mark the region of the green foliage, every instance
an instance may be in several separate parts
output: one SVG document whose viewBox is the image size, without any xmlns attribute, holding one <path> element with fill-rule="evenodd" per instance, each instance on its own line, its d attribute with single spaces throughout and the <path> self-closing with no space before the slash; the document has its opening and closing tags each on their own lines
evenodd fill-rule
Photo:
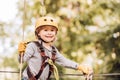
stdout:
<svg viewBox="0 0 120 80">
<path fill-rule="evenodd" d="M 32 25 L 34 25 L 34 20 L 38 17 L 42 16 L 42 14 L 41 10 L 44 6 L 44 10 L 47 16 L 48 15 L 53 16 L 60 22 L 59 24 L 58 39 L 55 44 L 58 48 L 62 54 L 71 59 L 80 63 L 84 63 L 87 59 L 86 58 L 90 56 L 93 60 L 92 62 L 87 62 L 90 63 L 94 67 L 95 73 L 101 73 L 116 72 L 120 72 L 120 58 L 119 60 L 120 54 L 119 55 L 120 49 L 120 11 L 119 6 L 120 8 L 120 2 L 117 0 L 69 0 L 44 0 L 44 5 L 41 4 L 39 0 L 31 0 L 26 2 L 26 13 L 24 13 L 24 9 L 23 2 L 19 1 L 18 5 L 19 11 L 18 15 L 24 22 L 25 20 L 26 31 L 28 31 L 29 27 L 27 26 Z M 29 32 L 29 34 L 28 35 L 30 39 L 34 36 Z M 0 35 L 4 34 L 4 32 L 0 32 Z M 62 70 L 61 68 L 58 69 Z M 2 28 L 0 28 L 0 29 L 4 29 Z"/>
<path fill-rule="evenodd" d="M 45 0 L 44 3 L 44 5 L 46 9 L 46 15 L 49 15 L 54 16 L 59 20 L 60 24 L 58 35 L 58 39 L 56 43 L 57 46 L 61 53 L 64 53 L 65 56 L 68 57 L 73 60 L 81 62 L 83 62 L 79 60 L 84 60 L 85 57 L 83 59 L 82 56 L 80 56 L 79 57 L 75 54 L 73 54 L 77 56 L 73 56 L 72 53 L 76 52 L 77 53 L 78 52 L 79 56 L 79 49 L 83 54 L 84 52 L 83 56 L 87 56 L 89 54 L 91 54 L 93 58 L 92 52 L 97 51 L 96 54 L 96 60 L 100 60 L 104 61 L 105 59 L 105 62 L 98 66 L 101 68 L 105 69 L 107 68 L 104 68 L 106 64 L 110 64 L 106 66 L 108 67 L 110 66 L 112 67 L 108 70 L 103 71 L 106 72 L 113 71 L 115 70 L 114 66 L 119 64 L 119 58 L 118 60 L 119 54 L 120 45 L 119 42 L 119 36 L 116 38 L 113 37 L 114 34 L 118 32 L 118 34 L 120 34 L 119 29 L 120 16 L 120 12 L 119 8 L 120 4 L 117 0 L 106 0 L 108 1 L 102 0 L 92 0 L 91 2 L 79 0 L 71 1 L 73 0 L 62 1 L 64 0 L 54 0 L 56 1 L 49 0 Z M 41 16 L 40 10 L 42 5 L 41 5 L 39 1 L 28 1 L 27 6 L 28 9 L 26 14 L 28 19 L 33 18 L 34 18 L 37 16 Z M 116 56 L 115 59 L 111 60 L 112 51 L 113 52 L 114 52 Z M 94 62 L 93 65 L 97 64 L 99 62 Z M 102 70 L 98 71 L 95 71 L 100 73 Z M 94 66 L 95 70 L 98 68 Z M 97 30 L 92 30 L 95 28 Z M 115 63 L 111 63 L 114 61 L 115 61 Z M 32 6 L 29 4 L 32 3 Z M 30 24 L 30 23 L 31 22 L 27 23 Z"/>
</svg>

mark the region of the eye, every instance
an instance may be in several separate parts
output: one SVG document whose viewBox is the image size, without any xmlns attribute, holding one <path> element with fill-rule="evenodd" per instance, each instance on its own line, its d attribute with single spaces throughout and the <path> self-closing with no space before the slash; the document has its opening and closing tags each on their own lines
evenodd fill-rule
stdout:
<svg viewBox="0 0 120 80">
<path fill-rule="evenodd" d="M 52 22 L 53 22 L 52 18 L 51 21 Z"/>
<path fill-rule="evenodd" d="M 46 29 L 44 29 L 44 31 L 49 31 Z"/>
<path fill-rule="evenodd" d="M 44 29 L 44 31 L 49 31 L 46 29 Z"/>
<path fill-rule="evenodd" d="M 53 28 L 51 31 L 55 31 Z"/>
</svg>

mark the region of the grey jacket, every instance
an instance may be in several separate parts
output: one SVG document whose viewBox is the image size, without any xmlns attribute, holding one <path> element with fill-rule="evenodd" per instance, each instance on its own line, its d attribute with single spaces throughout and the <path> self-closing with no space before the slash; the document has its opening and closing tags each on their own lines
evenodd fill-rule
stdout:
<svg viewBox="0 0 120 80">
<path fill-rule="evenodd" d="M 23 57 L 23 61 L 26 62 L 27 62 L 27 66 L 30 66 L 29 67 L 33 75 L 36 75 L 38 73 L 41 66 L 42 60 L 42 58 L 39 52 L 39 50 L 35 43 L 32 42 L 27 45 L 25 53 Z M 57 49 L 56 47 L 57 54 L 56 52 L 56 58 L 55 63 L 59 64 L 60 65 L 68 68 L 77 69 L 78 65 L 78 63 L 72 61 L 66 58 L 62 55 L 60 53 Z M 37 80 L 46 80 L 48 76 L 49 72 L 49 66 L 47 65 L 44 69 L 39 79 Z M 51 54 L 52 51 L 45 48 L 44 47 L 45 51 L 45 54 L 51 58 L 52 55 Z M 27 71 L 27 67 L 26 67 L 24 71 L 23 72 L 23 77 L 24 77 L 28 78 Z"/>
</svg>

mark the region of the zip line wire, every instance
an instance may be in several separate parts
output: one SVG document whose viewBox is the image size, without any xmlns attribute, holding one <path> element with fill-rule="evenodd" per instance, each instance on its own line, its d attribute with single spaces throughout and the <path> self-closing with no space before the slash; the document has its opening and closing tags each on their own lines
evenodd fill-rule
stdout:
<svg viewBox="0 0 120 80">
<path fill-rule="evenodd" d="M 110 76 L 120 76 L 120 73 L 97 73 L 99 74 L 96 73 L 92 75 L 95 77 L 102 76 L 107 76 L 105 77 Z M 71 74 L 73 73 L 69 74 L 65 73 L 67 74 L 61 73 L 58 74 L 61 76 L 85 76 L 82 74 Z M 0 71 L 0 73 L 14 73 L 19 74 L 21 72 L 17 71 Z"/>
<path fill-rule="evenodd" d="M 83 77 L 81 76 L 85 77 L 84 80 L 93 80 L 94 78 L 101 77 L 99 78 L 104 77 L 109 77 L 113 79 L 118 78 L 116 79 L 120 79 L 120 73 L 103 73 L 95 74 L 91 75 L 94 77 L 89 78 L 91 77 L 86 77 L 86 75 L 82 74 L 69 74 L 59 73 L 60 78 L 64 78 L 65 76 L 69 76 L 76 77 L 74 76 L 79 77 Z M 1 75 L 3 72 L 3 74 L 8 73 L 13 73 L 11 74 L 15 73 L 13 74 L 19 74 L 19 71 L 0 71 Z M 54 78 L 52 75 L 51 78 Z"/>
</svg>

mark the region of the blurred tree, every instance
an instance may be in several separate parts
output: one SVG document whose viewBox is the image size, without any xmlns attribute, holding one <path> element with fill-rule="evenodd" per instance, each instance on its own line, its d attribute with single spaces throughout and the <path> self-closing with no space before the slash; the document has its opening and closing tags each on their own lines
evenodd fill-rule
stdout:
<svg viewBox="0 0 120 80">
<path fill-rule="evenodd" d="M 46 15 L 54 16 L 60 23 L 59 24 L 59 28 L 58 39 L 56 43 L 56 44 L 58 48 L 63 54 L 64 55 L 69 58 L 80 63 L 82 63 L 89 58 L 89 55 L 92 59 L 92 64 L 89 59 L 88 61 L 94 66 L 95 73 L 101 73 L 116 72 L 120 72 L 120 58 L 119 60 L 120 54 L 119 55 L 120 49 L 120 8 L 119 10 L 120 5 L 120 1 L 118 0 L 44 0 L 44 6 L 46 10 Z M 36 18 L 42 16 L 41 12 L 42 6 L 42 5 L 39 0 L 26 0 L 26 8 L 24 8 L 23 1 L 19 1 L 18 4 L 19 11 L 17 17 L 21 19 L 20 20 L 21 22 L 25 21 L 25 33 L 30 40 L 33 38 L 34 33 L 35 32 L 31 33 L 31 28 L 29 27 L 34 26 L 34 25 Z M 18 27 L 13 26 L 15 30 L 14 29 L 14 33 L 13 33 L 11 28 L 8 28 L 8 30 L 4 30 L 3 24 L 1 21 L 0 26 L 0 37 L 5 36 L 9 36 L 11 35 L 5 32 L 9 31 L 13 34 L 16 33 L 13 37 L 17 38 L 15 39 L 20 39 L 21 32 L 20 30 L 23 25 L 22 26 L 22 22 Z M 10 65 L 15 67 L 15 65 L 8 60 L 14 61 L 14 60 L 6 58 L 5 57 L 4 63 L 9 62 L 9 66 Z M 11 47 L 14 43 L 15 44 L 13 39 Z M 23 13 L 24 9 L 25 9 L 26 13 Z M 61 71 L 59 72 L 63 72 L 62 68 Z M 33 27 L 32 30 L 33 32 Z M 16 62 L 15 63 L 17 66 Z"/>
<path fill-rule="evenodd" d="M 46 9 L 46 15 L 50 15 L 56 17 L 59 21 L 60 22 L 60 26 L 58 36 L 58 40 L 56 43 L 57 46 L 62 53 L 66 53 L 64 55 L 76 61 L 83 62 L 79 60 L 83 60 L 82 56 L 78 56 L 79 55 L 80 55 L 78 51 L 81 50 L 84 54 L 83 56 L 87 56 L 90 52 L 92 55 L 92 53 L 94 49 L 97 50 L 96 56 L 97 54 L 97 59 L 99 59 L 103 61 L 105 60 L 105 62 L 100 65 L 101 70 L 97 72 L 108 72 L 110 71 L 112 72 L 117 70 L 119 73 L 119 68 L 113 68 L 115 67 L 113 66 L 118 67 L 120 62 L 118 58 L 116 58 L 120 56 L 119 55 L 118 53 L 120 48 L 119 39 L 120 30 L 119 32 L 120 13 L 119 6 L 120 6 L 120 2 L 117 0 L 106 0 L 108 1 L 102 0 L 73 0 L 75 1 L 69 0 L 64 1 L 62 0 L 58 0 L 54 1 L 50 0 L 44 0 L 44 5 Z M 41 16 L 41 4 L 39 0 L 35 0 L 30 1 L 27 1 L 26 6 L 26 22 L 28 22 L 27 24 L 31 25 L 31 21 L 37 17 Z M 19 4 L 19 8 L 20 12 L 19 11 L 19 16 L 23 16 L 23 10 L 24 8 L 22 3 L 20 0 Z M 114 57 L 111 55 L 113 55 L 117 56 L 112 61 L 111 57 Z M 117 38 L 114 37 L 115 34 L 118 34 Z M 107 68 L 110 66 L 112 67 L 108 69 Z M 78 54 L 73 53 L 75 52 L 78 53 Z M 95 64 L 99 63 L 97 62 L 98 63 L 93 63 Z M 106 66 L 104 65 L 109 64 Z M 113 51 L 114 53 L 114 54 L 112 53 Z M 102 69 L 105 69 L 104 71 Z M 114 62 L 116 63 L 111 63 Z"/>
</svg>

